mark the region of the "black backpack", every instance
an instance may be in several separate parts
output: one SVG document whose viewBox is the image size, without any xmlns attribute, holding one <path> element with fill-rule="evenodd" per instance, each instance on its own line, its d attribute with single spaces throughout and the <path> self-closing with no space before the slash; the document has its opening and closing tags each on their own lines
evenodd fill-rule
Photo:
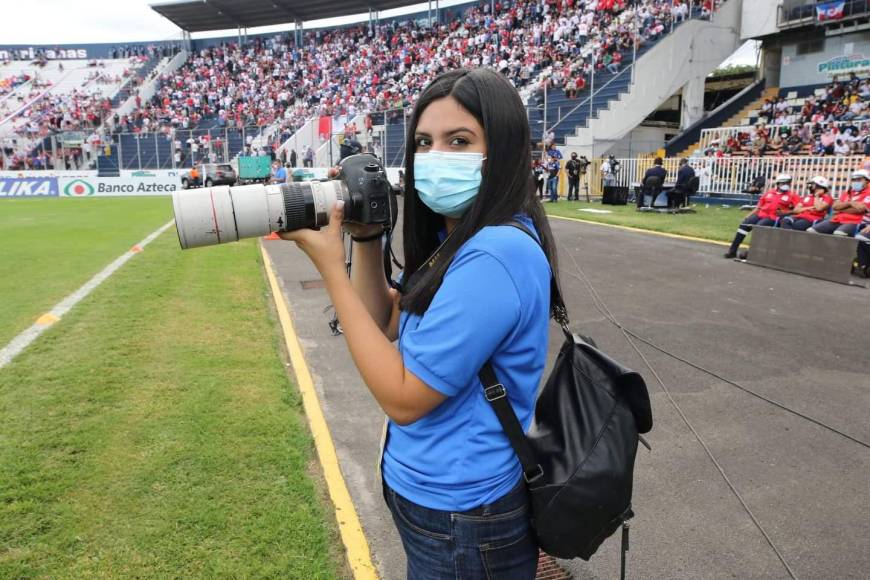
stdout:
<svg viewBox="0 0 870 580">
<path fill-rule="evenodd" d="M 510 385 L 502 385 L 488 361 L 479 374 L 485 393 L 521 463 L 530 496 L 531 518 L 540 549 L 553 556 L 565 559 L 580 558 L 588 560 L 607 537 L 623 526 L 622 562 L 624 567 L 628 536 L 627 521 L 634 515 L 631 503 L 634 465 L 640 435 L 652 429 L 652 413 L 646 384 L 639 374 L 624 367 L 597 349 L 593 342 L 569 331 L 567 313 L 556 279 L 552 278 L 551 289 L 554 317 L 563 329 L 566 338 L 549 377 L 538 396 L 532 426 L 526 436 L 506 396 Z M 511 222 L 514 226 L 536 239 L 522 224 Z"/>
</svg>

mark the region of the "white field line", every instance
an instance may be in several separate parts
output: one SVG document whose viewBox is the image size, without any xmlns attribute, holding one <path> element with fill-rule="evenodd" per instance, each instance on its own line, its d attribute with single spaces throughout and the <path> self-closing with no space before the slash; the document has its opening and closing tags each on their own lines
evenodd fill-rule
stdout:
<svg viewBox="0 0 870 580">
<path fill-rule="evenodd" d="M 134 256 L 166 230 L 174 224 L 173 219 L 152 233 L 115 260 L 94 276 L 81 287 L 58 303 L 47 313 L 40 316 L 34 324 L 11 340 L 7 345 L 0 350 L 0 368 L 3 368 L 45 331 L 59 320 L 72 308 Z"/>
</svg>

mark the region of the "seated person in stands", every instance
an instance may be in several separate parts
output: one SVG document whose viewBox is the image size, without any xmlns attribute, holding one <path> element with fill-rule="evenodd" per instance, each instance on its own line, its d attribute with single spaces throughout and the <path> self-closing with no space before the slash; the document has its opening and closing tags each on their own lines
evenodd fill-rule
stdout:
<svg viewBox="0 0 870 580">
<path fill-rule="evenodd" d="M 813 113 L 816 106 L 816 102 L 814 97 L 808 97 L 804 102 L 800 112 L 800 116 L 804 119 L 810 118 Z"/>
<path fill-rule="evenodd" d="M 663 159 L 657 156 L 654 160 L 654 165 L 646 171 L 641 183 L 645 185 L 648 179 L 652 177 L 658 178 L 660 181 L 660 186 L 664 184 L 667 176 L 667 171 L 663 166 Z M 644 189 L 643 196 L 651 195 L 650 208 L 654 207 L 656 199 L 661 190 L 661 187 L 656 191 Z M 640 199 L 637 207 L 642 207 L 644 201 Z"/>
<path fill-rule="evenodd" d="M 749 146 L 749 150 L 750 156 L 755 157 L 759 157 L 763 156 L 767 150 L 767 142 L 761 139 L 756 139 L 751 142 Z"/>
<path fill-rule="evenodd" d="M 805 122 L 798 131 L 796 135 L 800 138 L 802 145 L 810 145 L 813 140 L 813 124 L 810 122 Z"/>
<path fill-rule="evenodd" d="M 790 214 L 780 220 L 780 228 L 805 231 L 813 225 L 826 217 L 833 200 L 830 194 L 830 183 L 828 179 L 822 176 L 816 176 L 810 180 L 807 193 L 801 197 L 799 202 Z"/>
<path fill-rule="evenodd" d="M 780 153 L 784 147 L 784 143 L 780 134 L 777 132 L 770 141 L 767 146 L 768 151 L 774 154 Z"/>
<path fill-rule="evenodd" d="M 800 155 L 803 147 L 803 143 L 801 138 L 798 133 L 799 132 L 794 132 L 786 139 L 784 148 L 784 152 L 788 155 Z"/>
<path fill-rule="evenodd" d="M 833 203 L 834 217 L 816 224 L 806 231 L 813 233 L 831 234 L 843 236 L 853 236 L 863 219 L 867 215 L 870 204 L 870 172 L 864 169 L 852 172 L 849 190 L 842 192 L 837 201 Z"/>
<path fill-rule="evenodd" d="M 772 117 L 774 112 L 774 104 L 770 99 L 766 99 L 761 108 L 759 113 L 761 118 L 766 118 L 768 119 Z"/>
<path fill-rule="evenodd" d="M 821 155 L 833 155 L 837 137 L 835 133 L 836 129 L 831 129 L 829 128 L 823 132 L 819 139 L 822 148 Z"/>
<path fill-rule="evenodd" d="M 834 154 L 837 156 L 846 156 L 850 154 L 851 150 L 848 144 L 844 142 L 843 138 L 839 138 L 835 140 L 834 149 Z"/>
<path fill-rule="evenodd" d="M 729 136 L 726 142 L 726 148 L 732 152 L 739 152 L 741 148 L 739 139 L 737 135 L 733 134 Z"/>
<path fill-rule="evenodd" d="M 565 94 L 566 98 L 572 99 L 576 98 L 577 92 L 577 85 L 575 80 L 572 78 L 566 82 L 565 87 Z"/>
<path fill-rule="evenodd" d="M 842 120 L 846 121 L 855 120 L 863 120 L 867 119 L 867 108 L 866 103 L 861 100 L 859 100 L 857 95 L 855 95 L 855 99 L 849 105 L 847 112 L 842 116 Z"/>
<path fill-rule="evenodd" d="M 781 174 L 776 177 L 775 187 L 767 191 L 760 198 L 756 207 L 743 221 L 740 225 L 728 251 L 726 252 L 725 257 L 731 259 L 736 258 L 740 244 L 756 225 L 772 227 L 782 215 L 791 211 L 798 203 L 800 198 L 792 190 L 792 176 L 785 174 Z"/>
</svg>

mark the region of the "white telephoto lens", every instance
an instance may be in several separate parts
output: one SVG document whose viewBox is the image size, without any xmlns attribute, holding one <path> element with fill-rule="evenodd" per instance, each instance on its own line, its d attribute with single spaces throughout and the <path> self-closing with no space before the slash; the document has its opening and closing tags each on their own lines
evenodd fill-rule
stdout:
<svg viewBox="0 0 870 580">
<path fill-rule="evenodd" d="M 173 193 L 173 205 L 180 246 L 185 249 L 237 241 L 241 238 L 261 236 L 280 229 L 279 223 L 285 220 L 282 197 L 279 186 L 266 186 L 258 184 L 238 187 L 220 186 L 191 190 L 178 190 Z"/>
</svg>

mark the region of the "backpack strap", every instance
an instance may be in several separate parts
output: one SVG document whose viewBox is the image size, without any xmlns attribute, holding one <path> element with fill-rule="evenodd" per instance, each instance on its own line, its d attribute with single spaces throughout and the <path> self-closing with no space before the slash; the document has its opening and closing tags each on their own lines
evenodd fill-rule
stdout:
<svg viewBox="0 0 870 580">
<path fill-rule="evenodd" d="M 524 480 L 531 485 L 543 475 L 543 471 L 540 465 L 536 460 L 532 447 L 525 435 L 521 424 L 508 400 L 507 392 L 504 386 L 498 379 L 491 363 L 486 362 L 478 375 L 483 386 L 485 397 L 492 407 L 507 437 L 519 459 L 523 470 Z"/>
<path fill-rule="evenodd" d="M 525 435 L 521 424 L 510 404 L 504 385 L 499 381 L 491 362 L 487 360 L 478 375 L 484 390 L 485 397 L 493 409 L 511 445 L 519 459 L 522 467 L 525 481 L 529 484 L 533 483 L 543 476 L 543 471 L 536 459 L 533 448 Z M 554 319 L 559 323 L 568 338 L 573 336 L 569 328 L 569 321 L 564 301 L 554 273 L 551 270 L 551 306 Z M 516 228 L 528 235 L 534 242 L 543 248 L 537 237 L 523 224 L 515 219 L 504 224 Z"/>
</svg>

